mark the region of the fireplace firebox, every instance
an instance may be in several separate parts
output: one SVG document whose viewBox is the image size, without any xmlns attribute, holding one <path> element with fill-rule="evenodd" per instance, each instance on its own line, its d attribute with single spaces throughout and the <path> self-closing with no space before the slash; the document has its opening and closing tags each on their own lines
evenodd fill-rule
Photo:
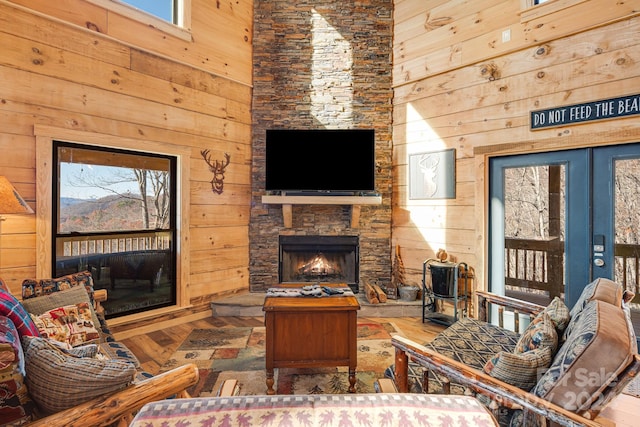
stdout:
<svg viewBox="0 0 640 427">
<path fill-rule="evenodd" d="M 357 294 L 359 287 L 359 236 L 287 236 L 279 236 L 279 260 L 278 271 L 280 283 L 346 283 Z"/>
</svg>

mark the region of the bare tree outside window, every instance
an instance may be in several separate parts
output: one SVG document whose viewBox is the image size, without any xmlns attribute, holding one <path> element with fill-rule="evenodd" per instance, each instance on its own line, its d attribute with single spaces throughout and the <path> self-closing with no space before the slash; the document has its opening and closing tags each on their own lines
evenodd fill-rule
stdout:
<svg viewBox="0 0 640 427">
<path fill-rule="evenodd" d="M 544 295 L 548 297 L 559 296 L 565 291 L 562 272 L 564 232 L 564 194 L 565 188 L 564 165 L 544 165 L 510 168 L 504 170 L 504 180 L 505 275 L 507 290 Z"/>
<path fill-rule="evenodd" d="M 615 163 L 615 186 L 614 190 L 615 202 L 615 240 L 616 252 L 614 272 L 614 280 L 620 283 L 625 283 L 627 287 L 636 293 L 635 303 L 640 303 L 640 299 L 635 284 L 639 284 L 640 260 L 640 252 L 638 248 L 640 241 L 640 159 L 617 159 Z"/>
<path fill-rule="evenodd" d="M 91 271 L 97 288 L 110 287 L 109 298 L 105 305 L 108 318 L 175 303 L 176 283 L 173 272 L 175 264 L 175 186 L 172 182 L 176 173 L 176 161 L 175 157 L 57 142 L 55 151 L 57 167 L 55 210 L 56 233 L 54 269 L 56 276 L 87 270 Z"/>
<path fill-rule="evenodd" d="M 88 164 L 76 160 L 67 162 L 60 162 L 60 197 L 62 201 L 59 216 L 59 233 L 78 232 L 90 232 L 147 229 L 165 229 L 169 227 L 170 211 L 170 191 L 169 160 L 153 162 L 165 165 L 164 170 L 93 164 Z"/>
</svg>

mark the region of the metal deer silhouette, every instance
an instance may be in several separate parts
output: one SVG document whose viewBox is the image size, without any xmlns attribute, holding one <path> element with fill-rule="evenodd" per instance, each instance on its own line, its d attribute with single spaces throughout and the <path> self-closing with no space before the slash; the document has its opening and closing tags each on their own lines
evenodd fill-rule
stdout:
<svg viewBox="0 0 640 427">
<path fill-rule="evenodd" d="M 224 176 L 225 170 L 228 165 L 230 161 L 230 155 L 227 153 L 224 154 L 225 160 L 222 161 L 216 160 L 212 162 L 209 148 L 201 151 L 201 155 L 209 166 L 209 170 L 213 173 L 213 177 L 211 181 L 211 185 L 212 191 L 218 194 L 222 194 L 223 190 L 224 180 Z"/>
</svg>

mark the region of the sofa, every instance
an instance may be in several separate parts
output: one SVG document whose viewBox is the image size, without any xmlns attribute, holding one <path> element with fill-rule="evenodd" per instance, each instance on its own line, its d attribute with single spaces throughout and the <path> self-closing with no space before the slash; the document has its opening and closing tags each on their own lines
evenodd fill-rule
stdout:
<svg viewBox="0 0 640 427">
<path fill-rule="evenodd" d="M 492 410 L 502 425 L 544 426 L 545 419 L 568 426 L 600 425 L 593 421 L 610 400 L 621 392 L 640 370 L 640 362 L 635 336 L 621 286 L 608 279 L 598 278 L 586 286 L 575 305 L 570 309 L 557 297 L 546 307 L 478 290 L 478 318 L 464 318 L 445 329 L 430 342 L 420 344 L 399 336 L 391 338 L 396 351 L 395 364 L 387 369 L 385 376 L 393 379 L 399 392 L 474 394 Z M 513 318 L 512 328 L 505 327 L 505 318 Z"/>
<path fill-rule="evenodd" d="M 497 426 L 495 418 L 477 399 L 466 396 L 453 396 L 388 393 L 373 394 L 292 395 L 211 397 L 165 400 L 146 404 L 134 418 L 129 427 L 151 427 L 212 426 L 246 427 L 257 426 L 298 426 L 315 427 L 368 426 L 404 427 L 417 426 L 440 426 L 455 427 L 478 426 L 482 427 Z"/>
<path fill-rule="evenodd" d="M 186 365 L 157 376 L 152 376 L 144 371 L 135 355 L 123 344 L 114 339 L 103 316 L 100 301 L 106 298 L 106 291 L 94 291 L 91 273 L 85 271 L 54 279 L 26 280 L 22 283 L 22 301 L 15 298 L 0 279 L 0 426 L 38 425 L 57 426 L 128 424 L 134 412 L 147 402 L 173 396 L 188 397 L 186 389 L 197 382 L 198 371 L 195 365 Z"/>
</svg>

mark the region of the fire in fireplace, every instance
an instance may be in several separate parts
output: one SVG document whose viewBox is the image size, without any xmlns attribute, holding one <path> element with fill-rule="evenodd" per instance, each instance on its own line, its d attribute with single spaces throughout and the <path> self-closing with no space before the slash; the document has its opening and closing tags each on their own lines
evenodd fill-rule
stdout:
<svg viewBox="0 0 640 427">
<path fill-rule="evenodd" d="M 354 292 L 358 292 L 359 282 L 359 247 L 358 236 L 279 236 L 279 282 L 284 283 L 347 283 Z"/>
</svg>

